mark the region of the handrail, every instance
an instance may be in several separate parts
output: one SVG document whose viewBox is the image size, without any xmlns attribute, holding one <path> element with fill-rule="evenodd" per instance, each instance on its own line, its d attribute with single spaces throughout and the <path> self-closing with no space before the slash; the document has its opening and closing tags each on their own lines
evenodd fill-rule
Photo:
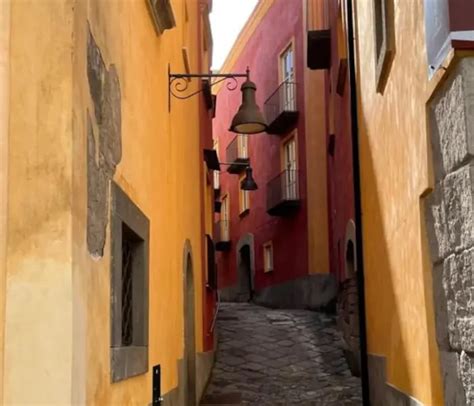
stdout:
<svg viewBox="0 0 474 406">
<path fill-rule="evenodd" d="M 291 81 L 282 81 L 274 91 L 275 92 L 271 93 L 269 97 L 265 100 L 264 104 L 266 104 L 280 89 L 283 85 L 291 85 L 296 86 L 297 84 L 297 82 Z"/>
</svg>

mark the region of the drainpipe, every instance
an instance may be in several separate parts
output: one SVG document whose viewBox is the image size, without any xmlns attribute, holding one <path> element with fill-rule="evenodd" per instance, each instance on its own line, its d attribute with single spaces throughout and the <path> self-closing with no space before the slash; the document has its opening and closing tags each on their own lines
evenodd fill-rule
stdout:
<svg viewBox="0 0 474 406">
<path fill-rule="evenodd" d="M 354 27 L 353 0 L 347 0 L 346 4 L 347 8 L 348 24 L 347 31 L 348 57 L 350 84 L 351 133 L 352 139 L 352 154 L 353 168 L 354 190 L 354 197 L 356 232 L 357 281 L 359 301 L 359 319 L 360 341 L 361 369 L 363 404 L 370 406 L 367 343 L 365 310 L 364 271 L 363 248 L 362 217 L 361 198 L 361 183 L 359 153 L 358 119 L 356 69 L 355 68 Z"/>
</svg>

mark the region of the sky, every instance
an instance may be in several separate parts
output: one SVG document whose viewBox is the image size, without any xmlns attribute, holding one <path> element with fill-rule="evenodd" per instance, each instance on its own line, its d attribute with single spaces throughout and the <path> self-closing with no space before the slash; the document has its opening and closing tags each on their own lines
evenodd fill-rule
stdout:
<svg viewBox="0 0 474 406">
<path fill-rule="evenodd" d="M 212 69 L 216 70 L 220 69 L 235 40 L 252 12 L 258 0 L 214 0 L 210 17 L 213 36 L 213 58 Z"/>
</svg>

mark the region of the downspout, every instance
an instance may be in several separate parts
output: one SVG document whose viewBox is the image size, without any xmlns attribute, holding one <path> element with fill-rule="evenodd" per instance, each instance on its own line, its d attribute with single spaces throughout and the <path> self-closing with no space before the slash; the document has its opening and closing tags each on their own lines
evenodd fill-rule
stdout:
<svg viewBox="0 0 474 406">
<path fill-rule="evenodd" d="M 370 405 L 367 342 L 365 311 L 364 271 L 363 246 L 361 188 L 361 183 L 359 151 L 358 117 L 356 72 L 355 68 L 354 25 L 354 21 L 353 0 L 347 0 L 347 35 L 350 88 L 351 133 L 352 139 L 352 150 L 354 197 L 355 219 L 356 226 L 357 280 L 359 302 L 359 320 L 360 342 L 361 368 L 362 392 L 364 405 Z"/>
</svg>

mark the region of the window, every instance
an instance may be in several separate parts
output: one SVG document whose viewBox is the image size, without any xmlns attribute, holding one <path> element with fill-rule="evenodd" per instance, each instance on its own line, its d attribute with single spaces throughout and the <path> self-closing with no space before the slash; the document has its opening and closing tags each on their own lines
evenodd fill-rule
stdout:
<svg viewBox="0 0 474 406">
<path fill-rule="evenodd" d="M 214 171 L 213 173 L 214 181 L 213 179 L 214 184 L 214 188 L 216 191 L 220 190 L 220 172 L 218 171 Z M 216 152 L 218 158 L 219 160 L 219 143 L 218 139 L 214 139 L 214 149 Z"/>
<path fill-rule="evenodd" d="M 282 84 L 280 102 L 280 111 L 296 111 L 296 106 L 295 88 L 294 84 L 295 80 L 294 57 L 293 45 L 290 45 L 280 56 L 280 80 Z"/>
<path fill-rule="evenodd" d="M 374 45 L 375 49 L 376 81 L 376 88 L 377 92 L 382 93 L 389 73 L 394 47 L 392 13 L 388 6 L 389 0 L 373 0 L 374 26 L 374 37 L 375 41 Z"/>
<path fill-rule="evenodd" d="M 294 136 L 291 136 L 288 140 L 284 142 L 283 147 L 283 169 L 284 173 L 283 182 L 283 198 L 286 200 L 292 200 L 297 199 L 298 195 L 297 179 L 298 179 L 297 165 L 296 140 Z"/>
<path fill-rule="evenodd" d="M 220 172 L 218 171 L 213 171 L 213 179 L 214 189 L 217 191 L 221 190 L 220 189 Z"/>
<path fill-rule="evenodd" d="M 240 176 L 239 183 L 239 211 L 241 215 L 246 213 L 248 212 L 250 207 L 249 202 L 249 191 L 244 190 L 240 189 L 240 186 L 245 176 L 244 174 Z"/>
<path fill-rule="evenodd" d="M 265 273 L 272 272 L 274 268 L 273 265 L 273 247 L 272 242 L 268 242 L 263 245 L 264 262 L 264 271 Z"/>
<path fill-rule="evenodd" d="M 249 158 L 248 147 L 248 135 L 243 134 L 239 134 L 238 137 L 238 158 L 241 159 L 247 159 Z"/>
<path fill-rule="evenodd" d="M 291 45 L 280 55 L 281 73 L 281 83 L 286 81 L 293 82 L 294 80 L 294 57 L 293 46 Z"/>
<path fill-rule="evenodd" d="M 153 21 L 155 29 L 157 35 L 161 35 L 165 30 L 170 29 L 176 26 L 175 18 L 173 12 L 172 7 L 169 0 L 147 0 L 148 5 Z"/>
<path fill-rule="evenodd" d="M 221 214 L 220 233 L 221 231 L 221 241 L 229 241 L 229 200 L 228 195 L 224 195 L 222 199 Z"/>
<path fill-rule="evenodd" d="M 148 368 L 148 267 L 149 221 L 140 210 L 115 183 L 112 187 L 113 198 L 111 231 L 112 239 L 111 286 L 111 365 L 112 381 L 115 382 L 147 372 Z"/>
</svg>

